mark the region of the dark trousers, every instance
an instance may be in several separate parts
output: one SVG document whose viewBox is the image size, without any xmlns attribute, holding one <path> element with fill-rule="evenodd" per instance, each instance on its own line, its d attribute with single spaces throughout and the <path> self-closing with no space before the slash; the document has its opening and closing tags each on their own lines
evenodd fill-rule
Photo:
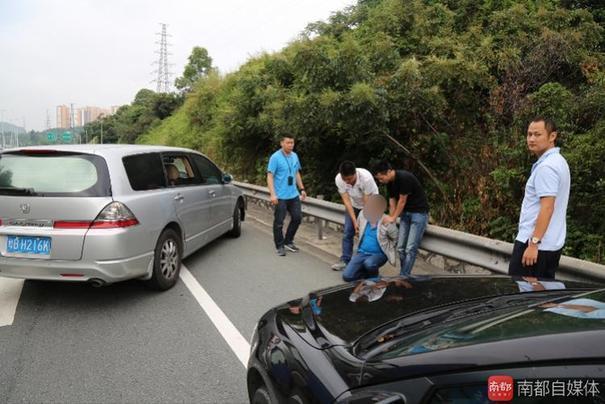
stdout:
<svg viewBox="0 0 605 404">
<path fill-rule="evenodd" d="M 508 274 L 512 276 L 530 276 L 540 278 L 551 279 L 555 279 L 555 273 L 558 268 L 562 250 L 552 251 L 545 251 L 539 250 L 536 264 L 527 267 L 522 265 L 522 257 L 529 243 L 525 242 L 515 241 L 509 267 Z"/>
<path fill-rule="evenodd" d="M 344 227 L 343 232 L 341 261 L 348 264 L 351 259 L 353 250 L 354 242 L 355 230 L 352 219 L 348 213 L 349 212 L 345 212 Z M 359 215 L 360 209 L 353 208 L 356 219 Z"/>
<path fill-rule="evenodd" d="M 286 244 L 292 243 L 297 230 L 302 220 L 301 204 L 300 197 L 286 200 L 280 199 L 274 209 L 274 221 L 273 225 L 274 241 L 276 248 L 278 249 L 282 247 Z M 286 233 L 285 238 L 283 232 L 283 224 L 287 213 L 289 213 L 291 217 Z"/>
</svg>

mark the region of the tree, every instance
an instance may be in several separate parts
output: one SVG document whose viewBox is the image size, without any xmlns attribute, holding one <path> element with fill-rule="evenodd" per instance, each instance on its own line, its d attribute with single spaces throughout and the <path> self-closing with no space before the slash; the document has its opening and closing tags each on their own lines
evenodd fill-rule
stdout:
<svg viewBox="0 0 605 404">
<path fill-rule="evenodd" d="M 193 85 L 201 78 L 208 75 L 213 70 L 212 63 L 212 59 L 205 48 L 196 46 L 193 49 L 191 54 L 188 59 L 189 63 L 184 67 L 183 75 L 175 80 L 175 87 L 183 92 L 187 92 L 191 91 Z"/>
<path fill-rule="evenodd" d="M 281 51 L 252 58 L 235 71 L 226 75 L 209 74 L 212 62 L 203 48 L 195 48 L 177 86 L 188 93 L 183 106 L 163 120 L 164 111 L 173 108 L 170 98 L 162 101 L 154 121 L 135 120 L 151 128 L 142 141 L 199 148 L 245 181 L 264 183 L 267 160 L 282 133 L 294 134 L 305 171 L 305 183 L 310 192 L 339 200 L 333 181 L 339 162 L 346 159 L 366 167 L 380 159 L 388 159 L 396 166 L 414 171 L 425 184 L 431 204 L 431 219 L 440 225 L 510 241 L 514 239 L 524 187 L 533 160 L 524 142 L 528 121 L 535 115 L 548 115 L 558 122 L 563 155 L 568 158 L 573 178 L 569 209 L 567 254 L 601 262 L 605 261 L 605 37 L 604 0 L 359 0 L 356 5 L 332 16 L 327 22 L 310 24 L 305 32 Z"/>
</svg>

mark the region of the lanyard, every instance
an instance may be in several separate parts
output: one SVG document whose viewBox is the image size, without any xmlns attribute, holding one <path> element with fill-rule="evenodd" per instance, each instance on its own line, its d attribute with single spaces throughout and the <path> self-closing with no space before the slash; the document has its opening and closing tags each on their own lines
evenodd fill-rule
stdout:
<svg viewBox="0 0 605 404">
<path fill-rule="evenodd" d="M 285 154 L 285 152 L 284 154 L 282 150 L 282 154 L 288 166 L 290 176 L 291 174 L 292 176 L 292 168 L 290 164 L 289 159 Z"/>
</svg>

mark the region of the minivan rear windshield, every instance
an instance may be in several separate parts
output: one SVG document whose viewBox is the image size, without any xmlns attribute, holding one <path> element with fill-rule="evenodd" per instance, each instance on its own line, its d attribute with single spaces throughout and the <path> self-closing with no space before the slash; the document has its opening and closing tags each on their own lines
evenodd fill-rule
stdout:
<svg viewBox="0 0 605 404">
<path fill-rule="evenodd" d="M 42 196 L 97 197 L 111 196 L 111 190 L 108 170 L 105 160 L 100 156 L 82 153 L 73 152 L 29 150 L 7 152 L 0 154 L 0 195 L 21 196 Z"/>
</svg>

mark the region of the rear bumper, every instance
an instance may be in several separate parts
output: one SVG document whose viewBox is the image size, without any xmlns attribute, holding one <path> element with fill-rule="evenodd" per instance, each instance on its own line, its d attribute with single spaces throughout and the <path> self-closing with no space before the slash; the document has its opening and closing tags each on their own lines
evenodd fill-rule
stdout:
<svg viewBox="0 0 605 404">
<path fill-rule="evenodd" d="M 107 283 L 112 283 L 129 279 L 144 277 L 151 272 L 153 252 L 149 252 L 142 255 L 123 259 L 106 261 L 74 261 L 52 260 L 4 257 L 0 257 L 0 276 L 14 278 L 61 281 L 85 282 L 94 279 L 99 279 Z M 77 274 L 82 276 L 64 276 Z"/>
</svg>

